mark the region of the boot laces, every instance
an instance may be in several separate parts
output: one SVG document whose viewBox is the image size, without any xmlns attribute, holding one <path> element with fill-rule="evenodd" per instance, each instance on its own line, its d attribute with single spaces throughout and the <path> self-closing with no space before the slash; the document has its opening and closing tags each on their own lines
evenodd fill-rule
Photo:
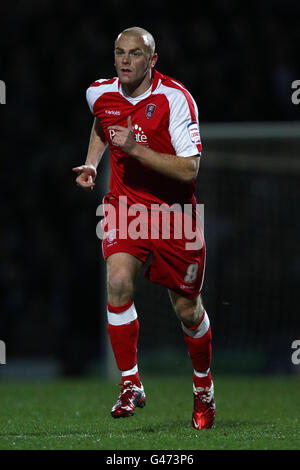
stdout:
<svg viewBox="0 0 300 470">
<path fill-rule="evenodd" d="M 193 390 L 195 397 L 204 403 L 209 403 L 212 399 L 214 395 L 214 387 L 212 383 L 211 387 L 195 387 L 193 384 Z"/>
</svg>

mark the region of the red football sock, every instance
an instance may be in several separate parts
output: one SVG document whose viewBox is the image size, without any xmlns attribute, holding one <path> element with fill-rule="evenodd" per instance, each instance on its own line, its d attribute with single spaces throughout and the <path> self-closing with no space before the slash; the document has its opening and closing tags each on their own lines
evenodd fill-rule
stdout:
<svg viewBox="0 0 300 470">
<path fill-rule="evenodd" d="M 133 369 L 125 371 L 122 371 L 122 384 L 123 384 L 127 381 L 129 381 L 139 387 L 141 386 L 137 364 Z"/>
<path fill-rule="evenodd" d="M 137 369 L 137 346 L 139 330 L 139 323 L 133 301 L 132 301 L 122 306 L 113 306 L 108 303 L 108 308 L 107 312 L 108 318 L 108 326 L 107 328 L 115 358 L 118 367 L 120 371 L 125 372 L 126 375 L 122 375 L 122 382 L 129 380 L 136 384 L 138 387 L 140 384 L 139 375 Z"/>
<path fill-rule="evenodd" d="M 207 375 L 202 374 L 204 375 L 201 377 L 195 374 L 197 374 L 198 373 L 194 371 L 193 378 L 193 382 L 195 386 L 195 387 L 199 388 L 200 387 L 204 388 L 212 386 L 211 385 L 212 381 L 210 369 L 208 369 Z"/>
<path fill-rule="evenodd" d="M 212 353 L 212 344 L 211 346 L 212 337 L 211 328 L 207 314 L 205 312 L 197 325 L 190 327 L 182 323 L 182 327 L 184 332 L 184 338 L 188 348 L 189 355 L 191 359 L 195 373 L 194 374 L 194 385 L 197 387 L 203 387 L 210 386 L 211 382 L 211 378 L 210 369 Z M 199 372 L 199 376 L 195 374 Z"/>
</svg>

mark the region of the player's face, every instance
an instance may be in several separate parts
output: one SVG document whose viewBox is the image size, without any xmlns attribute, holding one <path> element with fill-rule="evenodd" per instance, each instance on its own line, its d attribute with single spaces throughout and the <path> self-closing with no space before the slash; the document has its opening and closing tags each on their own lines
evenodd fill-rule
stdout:
<svg viewBox="0 0 300 470">
<path fill-rule="evenodd" d="M 138 37 L 122 35 L 116 40 L 114 53 L 115 57 L 115 65 L 120 82 L 124 85 L 132 86 L 140 84 L 156 62 L 153 54 L 152 56 L 150 49 L 145 45 L 142 37 Z"/>
</svg>

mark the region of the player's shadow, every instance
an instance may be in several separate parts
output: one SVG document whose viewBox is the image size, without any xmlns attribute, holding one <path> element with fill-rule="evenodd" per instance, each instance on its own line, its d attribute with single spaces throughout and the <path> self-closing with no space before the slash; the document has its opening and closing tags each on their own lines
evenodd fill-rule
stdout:
<svg viewBox="0 0 300 470">
<path fill-rule="evenodd" d="M 136 427 L 132 429 L 127 429 L 127 432 L 132 433 L 141 432 L 149 434 L 154 433 L 168 431 L 172 428 L 177 427 L 179 426 L 183 428 L 188 428 L 186 427 L 191 426 L 191 422 L 184 420 L 180 420 L 176 419 L 178 420 L 167 420 L 169 421 L 165 423 L 161 423 L 154 425 L 142 425 L 138 427 Z"/>
<path fill-rule="evenodd" d="M 132 429 L 128 429 L 127 432 L 130 433 L 142 432 L 148 434 L 160 432 L 169 431 L 171 428 L 180 426 L 182 429 L 186 429 L 191 428 L 191 422 L 186 420 L 170 420 L 166 423 L 160 423 L 156 425 L 150 425 L 140 426 Z M 231 420 L 221 420 L 216 420 L 212 429 L 221 430 L 231 429 L 236 428 L 240 428 L 248 425 L 255 426 L 265 426 L 267 422 L 255 420 L 241 420 L 237 421 Z"/>
<path fill-rule="evenodd" d="M 266 426 L 267 422 L 266 421 L 250 420 L 240 420 L 236 421 L 232 420 L 224 420 L 220 419 L 215 421 L 214 428 L 238 428 L 240 427 L 249 425 L 254 426 Z"/>
</svg>

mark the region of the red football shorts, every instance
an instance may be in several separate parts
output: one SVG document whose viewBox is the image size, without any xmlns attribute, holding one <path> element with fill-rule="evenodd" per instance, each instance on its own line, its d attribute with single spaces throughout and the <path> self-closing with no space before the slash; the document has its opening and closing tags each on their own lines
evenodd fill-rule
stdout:
<svg viewBox="0 0 300 470">
<path fill-rule="evenodd" d="M 199 295 L 201 290 L 204 276 L 206 248 L 202 231 L 200 225 L 196 223 L 199 218 L 196 206 L 189 205 L 190 209 L 187 214 L 179 204 L 176 211 L 162 210 L 162 206 L 157 207 L 151 206 L 151 210 L 142 205 L 128 206 L 122 197 L 118 199 L 109 193 L 103 198 L 104 217 L 101 222 L 103 243 L 102 242 L 103 255 L 105 260 L 114 253 L 125 252 L 134 256 L 144 263 L 150 258 L 150 262 L 145 272 L 145 277 L 151 281 L 166 287 L 188 298 L 193 298 Z"/>
</svg>

